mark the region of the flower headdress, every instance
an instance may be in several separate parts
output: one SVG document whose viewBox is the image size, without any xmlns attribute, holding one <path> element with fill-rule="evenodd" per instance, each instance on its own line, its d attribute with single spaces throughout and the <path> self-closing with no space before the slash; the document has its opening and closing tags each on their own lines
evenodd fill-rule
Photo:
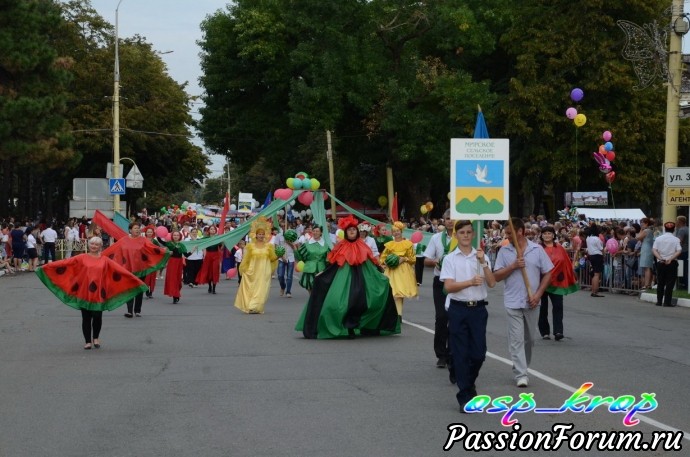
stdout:
<svg viewBox="0 0 690 457">
<path fill-rule="evenodd" d="M 405 224 L 399 221 L 395 221 L 392 225 L 393 227 L 398 229 L 401 231 L 405 229 L 406 228 Z"/>
<path fill-rule="evenodd" d="M 356 218 L 351 215 L 338 219 L 338 227 L 344 231 L 351 227 L 353 227 L 357 228 L 359 222 Z"/>
<path fill-rule="evenodd" d="M 358 230 L 360 231 L 371 232 L 372 227 L 371 226 L 370 224 L 366 222 L 363 222 L 358 225 Z"/>
<path fill-rule="evenodd" d="M 253 241 L 255 240 L 257 231 L 262 231 L 267 235 L 271 233 L 272 226 L 271 221 L 266 218 L 262 216 L 259 216 L 252 222 L 249 235 L 250 239 Z"/>
</svg>

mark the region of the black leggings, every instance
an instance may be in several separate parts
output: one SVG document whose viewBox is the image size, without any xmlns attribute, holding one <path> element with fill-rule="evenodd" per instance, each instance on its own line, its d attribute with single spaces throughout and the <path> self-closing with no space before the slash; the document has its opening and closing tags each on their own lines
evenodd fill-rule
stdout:
<svg viewBox="0 0 690 457">
<path fill-rule="evenodd" d="M 102 311 L 92 311 L 81 309 L 82 317 L 82 329 L 86 344 L 92 342 L 92 328 L 93 330 L 93 339 L 99 338 L 100 331 L 102 326 Z"/>
</svg>

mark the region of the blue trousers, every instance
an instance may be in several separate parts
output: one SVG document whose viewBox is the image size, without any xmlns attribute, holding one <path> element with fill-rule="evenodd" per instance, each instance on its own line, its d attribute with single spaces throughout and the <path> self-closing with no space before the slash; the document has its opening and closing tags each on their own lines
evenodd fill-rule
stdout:
<svg viewBox="0 0 690 457">
<path fill-rule="evenodd" d="M 459 390 L 456 396 L 458 403 L 462 405 L 473 398 L 477 394 L 474 385 L 484 361 L 487 352 L 486 339 L 486 329 L 488 318 L 488 312 L 485 306 L 467 307 L 455 304 L 451 301 L 448 312 L 448 321 L 450 349 L 456 381 Z"/>
<path fill-rule="evenodd" d="M 288 262 L 278 261 L 277 274 L 279 282 L 281 289 L 285 290 L 285 293 L 291 293 L 291 289 L 293 278 L 294 266 L 294 262 Z"/>
</svg>

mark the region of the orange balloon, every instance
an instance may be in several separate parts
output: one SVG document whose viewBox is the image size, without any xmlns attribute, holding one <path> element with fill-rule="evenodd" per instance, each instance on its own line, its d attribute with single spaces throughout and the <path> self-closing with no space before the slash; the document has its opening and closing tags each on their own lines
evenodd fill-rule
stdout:
<svg viewBox="0 0 690 457">
<path fill-rule="evenodd" d="M 607 152 L 604 145 L 600 145 L 599 148 L 598 152 L 603 155 L 606 155 Z"/>
</svg>

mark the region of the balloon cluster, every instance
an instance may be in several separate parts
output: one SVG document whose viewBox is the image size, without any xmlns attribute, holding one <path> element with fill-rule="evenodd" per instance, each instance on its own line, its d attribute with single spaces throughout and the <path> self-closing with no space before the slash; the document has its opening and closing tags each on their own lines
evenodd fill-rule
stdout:
<svg viewBox="0 0 690 457">
<path fill-rule="evenodd" d="M 430 200 L 420 207 L 420 211 L 422 215 L 424 215 L 433 210 L 434 205 L 433 204 Z"/>
<path fill-rule="evenodd" d="M 600 171 L 605 174 L 606 181 L 610 184 L 612 184 L 616 177 L 616 173 L 613 169 L 612 163 L 615 159 L 616 155 L 614 150 L 614 146 L 611 141 L 612 137 L 612 133 L 608 130 L 603 132 L 602 137 L 604 144 L 600 145 L 598 151 L 593 153 L 593 156 L 598 165 Z"/>
<path fill-rule="evenodd" d="M 186 201 L 179 205 L 175 205 L 163 206 L 160 210 L 161 215 L 169 215 L 174 217 L 180 222 L 188 221 L 192 221 L 196 220 L 197 214 L 197 205 Z"/>
<path fill-rule="evenodd" d="M 568 220 L 572 222 L 577 222 L 578 220 L 578 211 L 577 207 L 574 207 L 570 208 L 566 207 L 562 210 L 558 210 L 557 213 L 560 219 L 563 220 Z"/>
<path fill-rule="evenodd" d="M 303 190 L 309 192 L 302 192 L 297 198 L 299 202 L 306 206 L 310 206 L 314 199 L 314 195 L 312 191 L 320 189 L 321 184 L 319 180 L 315 178 L 310 178 L 306 172 L 298 172 L 294 178 L 288 178 L 286 181 L 287 188 L 277 189 L 274 193 L 274 198 L 282 200 L 287 200 L 291 198 L 293 194 L 293 190 Z M 324 192 L 324 200 L 328 198 Z"/>
<path fill-rule="evenodd" d="M 583 114 L 578 112 L 575 107 L 569 107 L 566 111 L 566 117 L 571 120 L 572 120 L 576 127 L 581 127 L 585 125 L 587 121 L 587 117 Z M 571 100 L 576 103 L 580 102 L 584 97 L 584 93 L 582 89 L 578 88 L 573 88 L 570 94 Z"/>
</svg>

